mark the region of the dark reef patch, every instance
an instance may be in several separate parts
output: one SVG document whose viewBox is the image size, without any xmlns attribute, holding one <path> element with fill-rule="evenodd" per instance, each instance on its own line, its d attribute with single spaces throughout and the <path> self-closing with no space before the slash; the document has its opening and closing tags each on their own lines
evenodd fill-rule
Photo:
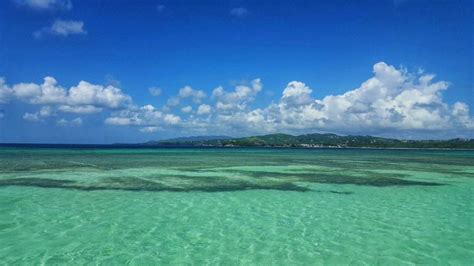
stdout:
<svg viewBox="0 0 474 266">
<path fill-rule="evenodd" d="M 112 178 L 107 182 L 101 183 L 94 185 L 81 184 L 70 180 L 63 180 L 36 178 L 15 178 L 13 179 L 8 179 L 0 180 L 0 187 L 13 186 L 38 187 L 45 188 L 56 188 L 76 190 L 87 191 L 110 190 L 137 191 L 160 192 L 160 191 L 177 192 L 190 192 L 194 191 L 207 192 L 224 192 L 250 190 L 271 190 L 290 191 L 303 192 L 310 191 L 310 188 L 303 187 L 290 183 L 260 184 L 256 184 L 248 182 L 236 182 L 219 184 L 178 187 L 167 186 L 157 182 L 154 182 L 137 178 Z"/>
<path fill-rule="evenodd" d="M 348 191 L 342 191 L 328 190 L 330 191 L 324 190 L 313 190 L 314 192 L 325 193 L 330 193 L 344 195 L 350 195 L 354 194 L 354 192 Z"/>
<path fill-rule="evenodd" d="M 306 181 L 311 182 L 331 184 L 339 184 L 343 185 L 347 184 L 367 186 L 381 187 L 394 186 L 440 186 L 445 184 L 433 182 L 418 181 L 412 180 L 389 177 L 372 176 L 364 177 L 343 176 L 339 175 L 332 175 L 319 174 L 303 179 Z"/>
<path fill-rule="evenodd" d="M 385 176 L 380 176 L 380 174 L 368 171 L 362 171 L 358 172 L 364 176 L 355 176 L 336 174 L 335 171 L 329 171 L 321 173 L 297 173 L 299 172 L 292 173 L 270 172 L 248 171 L 237 171 L 233 170 L 234 173 L 238 172 L 243 175 L 249 175 L 256 179 L 273 178 L 277 178 L 295 181 L 299 181 L 315 183 L 349 185 L 347 184 L 379 187 L 396 186 L 440 186 L 445 184 L 433 182 L 419 181 L 411 180 L 403 178 L 408 176 L 404 174 L 385 174 Z"/>
<path fill-rule="evenodd" d="M 350 195 L 355 193 L 354 192 L 344 191 L 334 191 L 332 190 L 328 192 L 336 194 Z"/>
<path fill-rule="evenodd" d="M 15 178 L 13 179 L 8 179 L 0 180 L 0 186 L 23 186 L 42 187 L 46 188 L 67 186 L 75 183 L 75 181 L 67 180 L 48 179 L 32 178 Z"/>
</svg>

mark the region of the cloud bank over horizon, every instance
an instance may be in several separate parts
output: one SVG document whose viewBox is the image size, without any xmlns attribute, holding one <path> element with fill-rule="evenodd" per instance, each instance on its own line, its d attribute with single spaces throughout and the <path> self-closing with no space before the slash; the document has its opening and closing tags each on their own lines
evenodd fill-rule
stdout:
<svg viewBox="0 0 474 266">
<path fill-rule="evenodd" d="M 57 126 L 71 126 L 78 127 L 88 122 L 82 117 L 104 113 L 106 117 L 104 123 L 106 127 L 134 127 L 140 132 L 158 134 L 165 131 L 172 131 L 179 135 L 191 135 L 222 134 L 234 136 L 241 136 L 282 132 L 293 134 L 300 134 L 318 132 L 331 132 L 341 134 L 353 134 L 424 138 L 429 137 L 449 138 L 460 137 L 473 137 L 474 121 L 470 114 L 468 103 L 458 101 L 450 105 L 443 100 L 443 91 L 449 88 L 449 81 L 435 81 L 435 75 L 420 72 L 411 73 L 404 69 L 380 62 L 373 65 L 373 75 L 358 87 L 337 95 L 327 95 L 319 99 L 312 96 L 314 90 L 301 81 L 290 81 L 282 91 L 281 96 L 266 106 L 256 108 L 254 103 L 264 89 L 263 81 L 258 78 L 229 90 L 219 85 L 210 93 L 188 86 L 180 88 L 176 95 L 171 95 L 161 107 L 150 104 L 139 105 L 119 87 L 98 85 L 83 81 L 69 88 L 61 87 L 54 77 L 45 77 L 42 84 L 30 83 L 7 84 L 4 78 L 0 78 L 0 104 L 19 102 L 38 107 L 36 112 L 27 112 L 22 115 L 25 122 L 40 123 L 48 119 L 55 119 Z M 150 102 L 157 97 L 162 97 L 162 89 L 151 88 Z M 73 114 L 78 117 L 68 120 L 63 114 Z M 1 107 L 3 118 L 10 113 Z"/>
</svg>

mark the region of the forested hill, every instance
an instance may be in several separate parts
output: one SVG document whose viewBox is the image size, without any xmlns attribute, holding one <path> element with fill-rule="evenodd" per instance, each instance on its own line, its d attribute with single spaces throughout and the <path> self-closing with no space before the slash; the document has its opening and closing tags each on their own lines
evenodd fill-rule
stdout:
<svg viewBox="0 0 474 266">
<path fill-rule="evenodd" d="M 254 136 L 241 138 L 221 137 L 217 138 L 214 136 L 207 138 L 205 136 L 190 138 L 186 138 L 155 141 L 151 141 L 143 144 L 146 145 L 169 146 L 192 146 L 239 147 L 302 147 L 315 148 L 322 147 L 343 148 L 347 147 L 386 148 L 436 148 L 459 149 L 474 149 L 474 139 L 465 139 L 437 140 L 405 140 L 385 138 L 369 136 L 344 136 L 333 134 L 309 134 L 296 136 L 285 134 L 269 134 L 271 135 Z"/>
</svg>

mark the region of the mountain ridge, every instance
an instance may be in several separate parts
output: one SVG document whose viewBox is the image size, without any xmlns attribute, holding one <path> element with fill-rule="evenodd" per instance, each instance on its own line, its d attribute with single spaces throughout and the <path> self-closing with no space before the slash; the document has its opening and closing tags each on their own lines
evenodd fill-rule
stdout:
<svg viewBox="0 0 474 266">
<path fill-rule="evenodd" d="M 281 133 L 261 135 L 237 138 L 224 136 L 199 136 L 170 139 L 143 143 L 143 145 L 170 146 L 175 146 L 238 147 L 292 147 L 315 148 L 432 148 L 455 149 L 474 149 L 474 139 L 464 139 L 458 138 L 446 140 L 412 140 L 377 137 L 373 136 L 349 135 L 344 136 L 331 133 L 317 133 L 298 135 L 293 135 Z"/>
</svg>

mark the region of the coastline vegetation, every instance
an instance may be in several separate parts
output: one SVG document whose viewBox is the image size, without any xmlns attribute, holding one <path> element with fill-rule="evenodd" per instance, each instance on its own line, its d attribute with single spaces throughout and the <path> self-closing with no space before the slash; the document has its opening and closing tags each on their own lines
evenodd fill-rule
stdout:
<svg viewBox="0 0 474 266">
<path fill-rule="evenodd" d="M 221 136 L 211 136 L 207 138 L 203 136 L 172 139 L 157 141 L 151 141 L 143 144 L 150 146 L 181 146 L 226 147 L 289 147 L 312 148 L 402 148 L 435 149 L 474 149 L 474 139 L 466 139 L 458 138 L 447 140 L 410 140 L 396 139 L 368 136 L 351 136 L 353 135 L 344 136 L 333 134 L 309 134 L 296 136 L 287 134 L 274 134 L 236 138 Z"/>
</svg>

